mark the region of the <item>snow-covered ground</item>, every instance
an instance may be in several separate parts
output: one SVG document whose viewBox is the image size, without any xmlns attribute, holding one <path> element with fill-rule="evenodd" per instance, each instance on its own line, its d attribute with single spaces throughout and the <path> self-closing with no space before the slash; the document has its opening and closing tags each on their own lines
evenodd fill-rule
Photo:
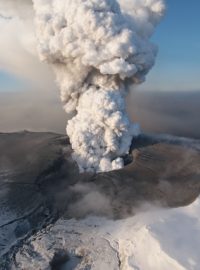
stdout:
<svg viewBox="0 0 200 270">
<path fill-rule="evenodd" d="M 107 220 L 103 218 L 90 217 L 84 220 L 60 220 L 48 231 L 44 233 L 39 233 L 36 237 L 34 236 L 27 245 L 23 247 L 16 257 L 19 269 L 26 269 L 27 265 L 30 269 L 51 269 L 49 265 L 57 250 L 63 250 L 68 252 L 69 258 L 62 268 L 63 270 L 78 269 L 111 270 L 117 269 L 126 270 L 199 270 L 200 264 L 200 198 L 188 207 L 167 210 L 159 209 L 152 209 L 144 213 L 140 213 L 133 217 L 125 220 L 115 221 Z"/>
<path fill-rule="evenodd" d="M 124 265 L 122 264 L 122 269 L 147 270 L 173 270 L 177 269 L 198 270 L 200 269 L 200 199 L 198 199 L 191 206 L 176 209 L 160 210 L 139 215 L 139 216 L 125 222 L 124 229 L 119 234 L 119 251 L 122 262 L 124 261 Z M 129 229 L 126 228 L 128 224 Z"/>
</svg>

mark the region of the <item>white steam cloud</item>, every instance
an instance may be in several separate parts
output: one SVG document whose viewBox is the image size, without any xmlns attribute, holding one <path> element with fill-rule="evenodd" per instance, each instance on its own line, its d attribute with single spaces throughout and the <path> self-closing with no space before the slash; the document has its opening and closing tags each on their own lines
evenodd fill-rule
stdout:
<svg viewBox="0 0 200 270">
<path fill-rule="evenodd" d="M 80 171 L 90 171 L 97 172 L 123 168 L 123 161 L 120 157 L 128 152 L 133 137 L 138 135 L 139 129 L 137 124 L 131 123 L 126 112 L 125 99 L 129 86 L 142 82 L 154 63 L 157 52 L 156 46 L 151 43 L 149 39 L 156 25 L 164 13 L 164 5 L 162 0 L 122 0 L 118 1 L 113 0 L 34 0 L 35 17 L 38 42 L 38 48 L 41 59 L 51 64 L 56 74 L 57 81 L 61 90 L 61 99 L 67 112 L 71 117 L 67 125 L 67 132 L 74 152 L 73 156 L 79 166 Z"/>
</svg>

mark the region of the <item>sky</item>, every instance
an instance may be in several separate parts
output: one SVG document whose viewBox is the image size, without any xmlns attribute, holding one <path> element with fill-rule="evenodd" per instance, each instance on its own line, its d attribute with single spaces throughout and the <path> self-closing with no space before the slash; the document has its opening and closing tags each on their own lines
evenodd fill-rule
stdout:
<svg viewBox="0 0 200 270">
<path fill-rule="evenodd" d="M 1 68 L 0 77 L 0 89 L 6 92 L 8 91 L 8 92 L 13 90 L 18 91 L 20 91 L 20 89 L 25 88 L 25 84 L 24 81 L 10 73 L 7 72 L 2 69 Z"/>
<path fill-rule="evenodd" d="M 144 87 L 160 90 L 189 90 L 187 91 L 196 90 L 200 90 L 200 37 L 199 26 L 200 28 L 200 18 L 199 14 L 200 8 L 200 1 L 196 0 L 166 0 L 167 8 L 166 15 L 157 28 L 152 39 L 159 47 L 159 52 L 156 64 L 150 73 L 147 79 L 147 82 Z"/>
<path fill-rule="evenodd" d="M 166 0 L 167 10 L 165 17 L 157 28 L 152 38 L 152 40 L 159 46 L 159 51 L 156 63 L 154 67 L 150 72 L 145 83 L 139 87 L 146 90 L 167 91 L 174 90 L 172 91 L 183 90 L 189 91 L 196 90 L 200 90 L 200 41 L 199 26 L 200 28 L 200 18 L 199 14 L 200 6 L 200 1 L 194 0 L 189 1 L 187 0 Z M 24 89 L 27 84 L 27 78 L 30 84 L 32 83 L 31 76 L 25 77 L 18 73 L 16 74 L 1 63 L 0 68 L 0 91 L 8 91 Z M 28 58 L 26 54 L 21 56 L 23 62 L 27 62 L 26 57 Z M 8 42 L 12 43 L 10 39 L 6 38 Z M 4 34 L 2 34 L 1 39 L 4 39 Z M 35 74 L 31 75 L 34 79 Z M 6 19 L 0 18 L 1 21 Z M 9 35 L 9 31 L 5 34 Z M 11 30 L 10 35 L 13 35 Z M 0 51 L 1 50 L 1 43 L 0 46 Z"/>
<path fill-rule="evenodd" d="M 199 30 L 200 24 L 199 9 L 200 11 L 200 1 L 196 0 L 166 0 L 167 8 L 166 15 L 156 29 L 155 33 L 151 40 L 159 46 L 159 52 L 155 65 L 147 76 L 145 83 L 138 87 L 138 91 L 133 91 L 133 99 L 130 99 L 131 115 L 133 115 L 133 120 L 140 123 L 142 130 L 150 132 L 161 132 L 184 136 L 200 138 L 199 118 L 200 112 L 200 38 Z M 30 13 L 31 0 L 0 0 L 0 27 L 1 31 L 0 46 L 0 131 L 13 131 L 25 129 L 41 131 L 45 131 L 49 130 L 61 133 L 65 133 L 66 116 L 60 102 L 59 90 L 55 83 L 55 77 L 51 69 L 46 65 L 38 60 L 38 57 L 33 39 L 34 28 L 28 19 L 33 17 Z M 7 12 L 9 4 L 16 4 L 14 14 L 19 13 L 22 18 L 26 17 L 26 24 L 18 19 L 8 20 L 12 13 Z M 20 9 L 23 3 L 24 9 Z M 2 18 L 2 10 L 4 18 Z"/>
</svg>

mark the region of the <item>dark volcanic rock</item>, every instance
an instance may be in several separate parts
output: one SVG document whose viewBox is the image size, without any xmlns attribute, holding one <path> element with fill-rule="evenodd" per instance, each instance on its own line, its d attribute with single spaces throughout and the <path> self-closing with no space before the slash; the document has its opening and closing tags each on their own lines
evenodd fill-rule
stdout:
<svg viewBox="0 0 200 270">
<path fill-rule="evenodd" d="M 200 192 L 200 144 L 198 140 L 183 139 L 170 136 L 152 136 L 142 135 L 134 139 L 132 147 L 133 162 L 121 170 L 94 175 L 90 174 L 79 174 L 77 166 L 71 158 L 71 150 L 68 139 L 62 135 L 49 133 L 18 132 L 20 133 L 0 134 L 0 251 L 0 257 L 15 247 L 19 245 L 20 241 L 63 215 L 68 218 L 82 218 L 89 214 L 102 215 L 114 218 L 121 218 L 132 215 L 146 202 L 164 206 L 175 207 L 186 205 L 195 200 Z"/>
<path fill-rule="evenodd" d="M 69 216 L 81 217 L 91 213 L 102 215 L 106 215 L 112 218 L 123 218 L 134 214 L 143 203 L 147 202 L 152 203 L 158 206 L 169 207 L 176 207 L 188 205 L 194 201 L 198 196 L 200 192 L 200 159 L 199 142 L 197 141 L 174 138 L 168 136 L 165 140 L 163 136 L 157 138 L 142 135 L 135 140 L 136 145 L 132 153 L 134 161 L 123 169 L 94 175 L 88 183 L 88 178 L 82 185 L 80 182 L 72 188 L 79 194 L 74 198 L 72 206 L 68 207 Z M 75 202 L 77 196 L 79 199 Z"/>
</svg>

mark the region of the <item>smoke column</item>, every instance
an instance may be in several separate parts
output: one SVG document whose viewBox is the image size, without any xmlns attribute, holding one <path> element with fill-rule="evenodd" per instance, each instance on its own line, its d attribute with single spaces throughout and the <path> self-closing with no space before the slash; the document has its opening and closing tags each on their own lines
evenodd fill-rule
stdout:
<svg viewBox="0 0 200 270">
<path fill-rule="evenodd" d="M 138 125 L 131 123 L 127 114 L 125 104 L 125 98 L 130 86 L 143 82 L 147 73 L 154 64 L 158 48 L 150 42 L 150 38 L 164 11 L 164 5 L 162 0 L 122 0 L 118 2 L 114 0 L 33 0 L 36 15 L 35 19 L 39 53 L 41 60 L 48 62 L 54 69 L 57 81 L 61 91 L 61 99 L 69 118 L 66 130 L 74 151 L 73 156 L 77 163 L 81 172 L 88 171 L 97 172 L 123 168 L 123 161 L 121 157 L 128 152 L 133 137 L 138 135 L 139 131 Z"/>
</svg>

